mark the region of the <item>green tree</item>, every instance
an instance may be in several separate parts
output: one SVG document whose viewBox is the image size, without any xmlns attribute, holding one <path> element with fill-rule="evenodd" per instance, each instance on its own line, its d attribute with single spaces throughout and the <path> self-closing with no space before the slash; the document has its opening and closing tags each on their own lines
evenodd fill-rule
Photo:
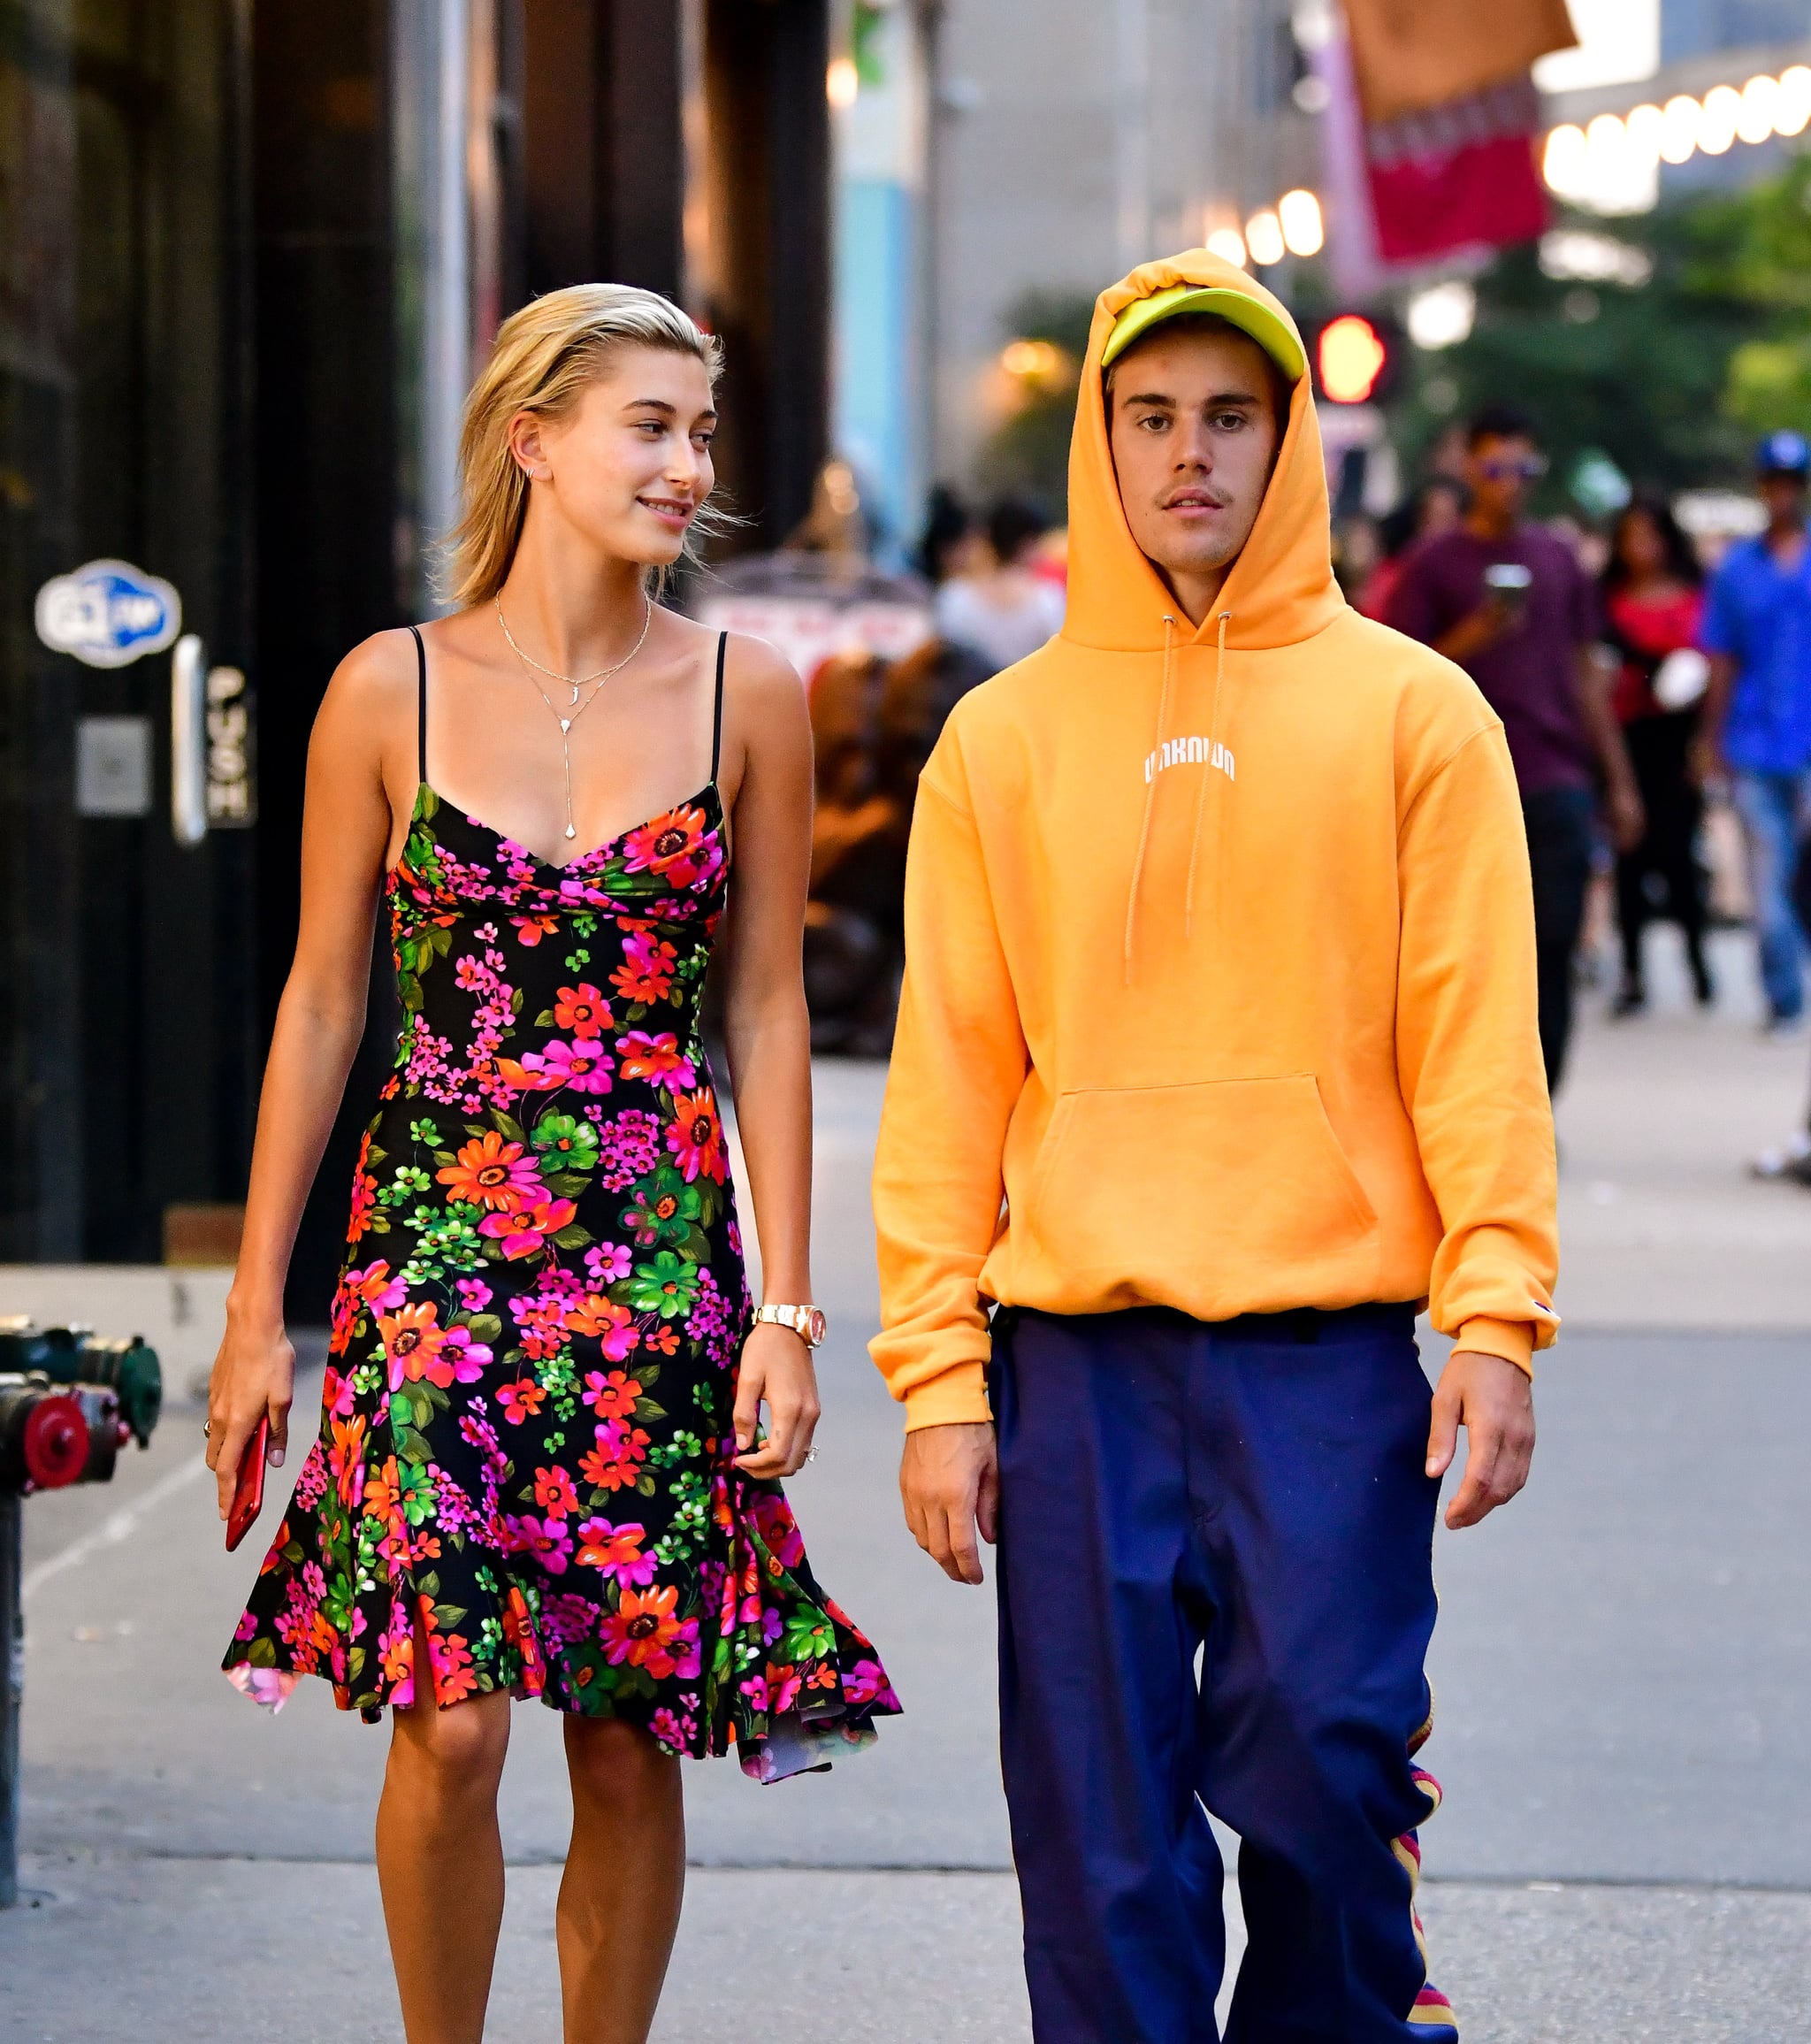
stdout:
<svg viewBox="0 0 1811 2044">
<path fill-rule="evenodd" d="M 1701 193 L 1670 199 L 1647 215 L 1611 220 L 1567 212 L 1555 226 L 1623 243 L 1653 265 L 1647 282 L 1633 284 L 1547 277 L 1532 245 L 1503 251 L 1477 280 L 1478 314 L 1469 340 L 1448 350 L 1415 354 L 1402 396 L 1393 408 L 1392 437 L 1413 466 L 1448 421 L 1494 399 L 1517 402 L 1538 420 L 1555 461 L 1542 509 L 1563 508 L 1568 481 L 1584 455 L 1600 449 L 1631 478 L 1671 488 L 1743 481 L 1754 434 L 1780 425 L 1811 426 L 1811 156 L 1797 156 L 1778 174 L 1734 192 Z"/>
</svg>

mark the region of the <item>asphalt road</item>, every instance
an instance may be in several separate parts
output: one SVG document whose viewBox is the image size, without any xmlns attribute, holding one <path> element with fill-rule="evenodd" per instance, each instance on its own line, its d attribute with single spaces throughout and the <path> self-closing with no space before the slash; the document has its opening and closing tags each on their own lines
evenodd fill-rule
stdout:
<svg viewBox="0 0 1811 2044">
<path fill-rule="evenodd" d="M 1569 1199 L 1584 1209 L 1586 1310 L 1541 1373 L 1536 1479 L 1510 1511 L 1439 1544 L 1438 1727 L 1427 1757 L 1448 1796 L 1425 1838 L 1435 1975 L 1458 2004 L 1469 2042 L 1583 2038 L 1707 2044 L 1811 2033 L 1811 1555 L 1803 1538 L 1811 1492 L 1803 1194 L 1739 1184 L 1739 1146 L 1796 1113 L 1803 1060 L 1754 1047 L 1738 1020 L 1658 1015 L 1641 1035 L 1588 1034 L 1566 1108 Z M 0 2039 L 396 2037 L 369 1844 L 386 1734 L 334 1712 L 322 1685 L 306 1685 L 275 1721 L 241 1699 L 215 1670 L 255 1562 L 222 1554 L 206 1484 L 195 1476 L 199 1412 L 179 1405 L 113 1486 L 29 1501 L 26 1844 L 41 1906 L 0 1917 Z M 880 1642 L 907 1709 L 871 1752 L 827 1775 L 760 1789 L 727 1764 L 688 1770 L 692 1895 L 660 2037 L 706 2040 L 758 2018 L 797 2042 L 1027 2037 L 993 1738 L 991 1593 L 944 1583 L 898 1523 L 897 1415 L 860 1351 L 875 1313 L 863 1186 L 879 1075 L 842 1066 L 820 1084 L 819 1287 L 838 1323 L 825 1364 L 821 1457 L 793 1489 L 817 1571 Z M 567 1819 L 553 1714 L 518 1710 L 503 1807 L 514 1878 L 491 2035 L 512 2042 L 556 2033 L 550 1902 Z M 1645 1286 L 1618 1202 L 1590 1194 L 1618 1184 L 1666 1239 L 1647 1252 L 1665 1286 Z M 1731 1274 L 1711 1225 L 1724 1192 L 1759 1216 Z M 1633 1071 L 1695 1105 L 1682 1117 L 1616 1110 Z M 1770 1288 L 1769 1323 L 1741 1309 L 1757 1281 Z M 1692 1301 L 1693 1332 L 1648 1290 Z"/>
</svg>

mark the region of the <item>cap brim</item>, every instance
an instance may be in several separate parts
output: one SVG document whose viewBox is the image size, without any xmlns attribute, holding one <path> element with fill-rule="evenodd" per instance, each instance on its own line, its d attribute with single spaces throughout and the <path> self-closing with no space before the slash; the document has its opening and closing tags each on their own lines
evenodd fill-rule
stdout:
<svg viewBox="0 0 1811 2044">
<path fill-rule="evenodd" d="M 1101 365 L 1104 370 L 1151 328 L 1170 318 L 1187 313 L 1211 313 L 1246 333 L 1263 348 L 1292 384 L 1305 372 L 1306 360 L 1301 343 L 1286 320 L 1259 301 L 1226 287 L 1196 287 L 1184 284 L 1172 287 L 1135 302 L 1119 316 L 1101 355 Z"/>
</svg>

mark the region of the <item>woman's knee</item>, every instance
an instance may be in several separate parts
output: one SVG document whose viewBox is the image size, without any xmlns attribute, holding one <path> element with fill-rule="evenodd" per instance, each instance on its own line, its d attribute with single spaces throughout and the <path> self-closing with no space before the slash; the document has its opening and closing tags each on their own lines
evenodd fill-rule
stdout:
<svg viewBox="0 0 1811 2044">
<path fill-rule="evenodd" d="M 679 1763 L 674 1756 L 663 1750 L 646 1731 L 620 1720 L 571 1718 L 566 1723 L 567 1755 L 574 1791 L 598 1802 L 630 1805 L 664 1802 L 676 1794 L 679 1788 Z"/>
<path fill-rule="evenodd" d="M 430 1778 L 439 1790 L 494 1793 L 504 1763 L 509 1733 L 509 1701 L 507 1694 L 496 1693 L 440 1708 L 430 1701 L 394 1711 L 392 1757 L 416 1773 Z"/>
</svg>

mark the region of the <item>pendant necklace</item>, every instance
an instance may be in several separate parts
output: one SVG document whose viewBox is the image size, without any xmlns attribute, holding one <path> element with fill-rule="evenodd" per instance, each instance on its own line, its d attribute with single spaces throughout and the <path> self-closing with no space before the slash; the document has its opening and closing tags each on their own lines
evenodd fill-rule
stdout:
<svg viewBox="0 0 1811 2044">
<path fill-rule="evenodd" d="M 569 840 L 575 837 L 569 734 L 572 724 L 596 699 L 605 681 L 628 665 L 641 649 L 651 628 L 653 604 L 645 596 L 645 616 L 641 632 L 629 653 L 617 662 L 590 675 L 575 678 L 546 667 L 526 654 L 510 633 L 499 597 L 493 599 L 500 624 L 507 642 L 527 670 L 537 670 L 570 688 L 569 714 L 563 716 L 531 671 L 526 676 L 559 724 L 562 735 L 566 822 L 563 836 Z M 580 690 L 592 683 L 591 693 L 580 703 Z"/>
</svg>

